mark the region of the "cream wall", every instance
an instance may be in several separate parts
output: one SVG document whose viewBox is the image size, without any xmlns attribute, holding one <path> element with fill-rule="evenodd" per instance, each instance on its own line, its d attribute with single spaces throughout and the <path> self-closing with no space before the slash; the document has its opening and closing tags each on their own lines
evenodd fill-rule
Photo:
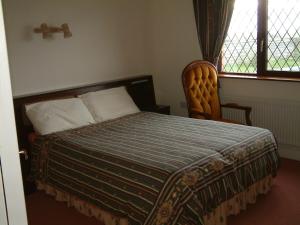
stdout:
<svg viewBox="0 0 300 225">
<path fill-rule="evenodd" d="M 5 16 L 13 91 L 14 96 L 51 90 L 108 80 L 149 72 L 148 55 L 145 51 L 146 41 L 146 18 L 145 13 L 147 0 L 75 0 L 71 1 L 65 0 L 4 0 Z M 55 34 L 52 40 L 43 40 L 40 34 L 33 34 L 32 29 L 45 21 L 50 25 L 60 25 L 64 23 L 68 23 L 73 34 L 71 39 L 63 39 L 62 34 Z"/>
<path fill-rule="evenodd" d="M 163 104 L 170 104 L 172 113 L 178 115 L 186 115 L 186 110 L 180 107 L 180 103 L 185 101 L 183 90 L 181 84 L 181 72 L 186 65 L 193 60 L 201 58 L 201 53 L 198 42 L 195 22 L 194 18 L 192 2 L 191 0 L 186 1 L 180 0 L 152 0 L 149 9 L 149 40 L 151 59 L 151 67 L 153 71 L 156 90 L 157 101 Z"/>
</svg>

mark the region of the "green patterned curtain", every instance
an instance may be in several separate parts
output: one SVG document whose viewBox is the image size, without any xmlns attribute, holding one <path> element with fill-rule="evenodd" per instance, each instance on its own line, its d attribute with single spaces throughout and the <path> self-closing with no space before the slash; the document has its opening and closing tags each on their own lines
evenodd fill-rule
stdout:
<svg viewBox="0 0 300 225">
<path fill-rule="evenodd" d="M 195 16 L 199 41 L 203 56 L 203 60 L 206 60 L 216 65 L 228 30 L 230 23 L 234 7 L 235 0 L 193 0 L 194 6 Z"/>
</svg>

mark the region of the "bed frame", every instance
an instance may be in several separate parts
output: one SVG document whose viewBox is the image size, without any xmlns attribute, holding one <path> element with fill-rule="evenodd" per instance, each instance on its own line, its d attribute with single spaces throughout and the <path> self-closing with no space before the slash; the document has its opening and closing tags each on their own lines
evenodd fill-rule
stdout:
<svg viewBox="0 0 300 225">
<path fill-rule="evenodd" d="M 143 75 L 122 79 L 116 80 L 97 83 L 84 86 L 80 86 L 72 88 L 65 89 L 57 91 L 52 91 L 45 93 L 41 93 L 19 97 L 14 98 L 14 106 L 18 140 L 20 148 L 28 149 L 29 145 L 28 138 L 29 133 L 33 132 L 33 128 L 31 124 L 27 118 L 25 112 L 25 105 L 31 103 L 55 99 L 71 97 L 75 97 L 84 93 L 112 88 L 114 87 L 125 86 L 128 92 L 133 99 L 137 106 L 142 110 L 147 111 L 153 109 L 156 105 L 155 95 L 154 91 L 153 80 L 151 75 Z"/>
</svg>

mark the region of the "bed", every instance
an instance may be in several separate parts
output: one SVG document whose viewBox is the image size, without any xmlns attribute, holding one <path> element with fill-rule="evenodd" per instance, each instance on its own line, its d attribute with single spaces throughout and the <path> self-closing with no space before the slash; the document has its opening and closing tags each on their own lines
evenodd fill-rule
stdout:
<svg viewBox="0 0 300 225">
<path fill-rule="evenodd" d="M 95 217 L 107 225 L 140 225 L 167 225 L 171 224 L 186 225 L 208 225 L 212 224 L 219 225 L 226 224 L 226 216 L 237 214 L 250 203 L 255 203 L 257 195 L 267 193 L 271 188 L 273 179 L 278 168 L 279 160 L 276 142 L 271 132 L 265 129 L 234 124 L 164 115 L 143 111 L 111 120 L 75 129 L 59 132 L 44 136 L 36 136 L 31 139 L 32 174 L 36 181 L 38 188 L 53 196 L 59 201 L 64 201 L 86 215 Z M 141 109 L 152 109 L 155 104 L 155 96 L 150 105 L 145 105 L 141 106 L 135 98 L 135 94 L 142 99 L 138 90 L 142 90 L 148 95 L 154 96 L 152 76 L 123 80 L 115 86 L 126 84 L 127 88 L 133 92 L 128 91 Z M 14 105 L 19 106 L 27 102 L 32 102 L 33 97 L 25 97 Z M 55 97 L 48 94 L 42 97 L 51 98 Z M 60 96 L 66 96 L 65 90 Z M 26 136 L 31 129 L 27 128 Z M 131 84 L 135 88 L 130 89 Z"/>
</svg>

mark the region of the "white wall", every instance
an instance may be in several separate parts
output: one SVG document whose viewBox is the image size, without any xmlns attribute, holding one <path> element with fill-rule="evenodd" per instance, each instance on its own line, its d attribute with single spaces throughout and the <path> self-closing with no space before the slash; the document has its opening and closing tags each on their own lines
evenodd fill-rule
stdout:
<svg viewBox="0 0 300 225">
<path fill-rule="evenodd" d="M 221 81 L 221 94 L 225 96 L 251 97 L 251 98 L 255 97 L 259 98 L 260 97 L 268 99 L 275 99 L 278 101 L 300 101 L 300 82 L 290 82 L 274 81 L 252 80 L 233 79 L 223 78 Z"/>
<path fill-rule="evenodd" d="M 148 54 L 144 51 L 146 44 L 145 31 L 146 15 L 146 0 L 75 0 L 71 1 L 65 0 L 5 0 L 4 5 L 6 25 L 13 91 L 14 96 L 57 89 L 119 78 L 148 72 Z M 53 40 L 45 40 L 38 34 L 33 33 L 33 28 L 44 22 L 53 25 L 69 24 L 73 36 L 69 39 L 63 39 L 62 34 L 55 34 Z"/>
<path fill-rule="evenodd" d="M 157 97 L 159 102 L 165 104 L 170 104 L 172 113 L 178 115 L 186 115 L 186 110 L 181 108 L 179 103 L 185 99 L 181 83 L 181 72 L 186 65 L 193 60 L 201 58 L 201 52 L 199 47 L 194 16 L 193 9 L 192 0 L 152 0 L 149 9 L 149 41 L 151 57 L 151 67 L 153 71 Z"/>
</svg>

